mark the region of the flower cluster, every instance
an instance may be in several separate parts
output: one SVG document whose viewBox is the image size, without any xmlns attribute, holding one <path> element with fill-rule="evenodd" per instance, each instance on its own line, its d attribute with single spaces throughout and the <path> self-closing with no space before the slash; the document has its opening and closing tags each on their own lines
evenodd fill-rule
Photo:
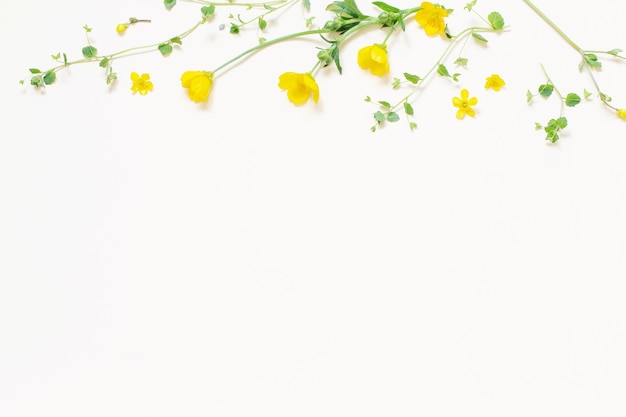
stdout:
<svg viewBox="0 0 626 417">
<path fill-rule="evenodd" d="M 307 16 L 311 11 L 310 0 L 270 0 L 260 3 L 238 3 L 234 0 L 218 3 L 202 0 L 186 0 L 201 5 L 198 20 L 185 31 L 147 45 L 130 47 L 114 53 L 101 53 L 91 42 L 89 35 L 92 29 L 85 25 L 87 44 L 81 50 L 82 57 L 70 61 L 66 53 L 53 55 L 56 65 L 46 70 L 31 68 L 30 84 L 38 88 L 45 87 L 54 83 L 59 72 L 74 64 L 94 62 L 104 69 L 106 84 L 117 82 L 117 74 L 113 70 L 113 64 L 120 59 L 152 51 L 167 57 L 202 25 L 209 24 L 220 17 L 218 9 L 245 6 L 248 14 L 245 19 L 241 13 L 224 13 L 228 20 L 218 26 L 237 36 L 248 27 L 255 27 L 258 39 L 254 45 L 213 68 L 183 71 L 180 81 L 188 96 L 194 103 L 203 103 L 209 99 L 213 86 L 225 68 L 241 62 L 243 58 L 255 52 L 292 39 L 307 38 L 318 42 L 312 68 L 303 72 L 282 72 L 277 81 L 278 89 L 286 91 L 287 100 L 300 107 L 311 99 L 316 104 L 320 99 L 320 88 L 315 78 L 318 71 L 333 66 L 342 74 L 343 43 L 376 27 L 381 33 L 381 39 L 377 42 L 360 46 L 356 56 L 350 58 L 358 67 L 383 80 L 391 80 L 392 90 L 403 90 L 405 94 L 395 100 L 372 100 L 369 96 L 365 99 L 379 108 L 373 113 L 374 123 L 372 131 L 385 124 L 399 121 L 403 112 L 411 129 L 416 128 L 415 111 L 411 103 L 425 88 L 425 80 L 434 77 L 444 77 L 456 84 L 462 84 L 461 78 L 468 67 L 465 52 L 470 40 L 486 46 L 490 34 L 502 32 L 508 28 L 502 15 L 497 10 L 482 16 L 476 9 L 477 0 L 472 0 L 463 7 L 473 21 L 465 28 L 449 27 L 449 21 L 457 12 L 442 5 L 426 1 L 397 7 L 382 1 L 372 2 L 377 12 L 371 15 L 364 13 L 355 0 L 330 1 L 325 10 L 330 15 L 323 25 L 313 25 L 315 16 Z M 599 51 L 582 49 L 530 0 L 522 0 L 547 24 L 557 30 L 563 39 L 581 55 L 580 69 L 587 72 L 601 102 L 621 119 L 626 120 L 626 108 L 614 107 L 610 97 L 599 87 L 593 72 L 603 67 L 599 55 L 606 55 L 622 60 L 621 50 Z M 443 44 L 441 52 L 430 67 L 420 70 L 394 56 L 389 44 L 402 33 L 415 38 L 421 36 L 428 42 L 430 37 Z M 536 96 L 546 98 L 554 94 L 561 100 L 561 113 L 546 124 L 537 123 L 536 127 L 545 131 L 549 142 L 559 140 L 559 132 L 568 125 L 563 111 L 582 102 L 581 96 L 575 93 L 561 94 L 544 69 L 546 80 L 534 94 L 528 91 L 527 98 L 529 102 Z M 306 30 L 266 39 L 267 28 L 287 10 L 297 4 L 306 12 Z M 468 89 L 461 86 L 459 95 L 452 98 L 451 103 L 459 120 L 466 116 L 475 117 L 478 98 L 470 96 Z M 131 92 L 144 96 L 155 88 L 148 73 L 131 72 Z M 499 74 L 491 74 L 485 78 L 484 88 L 498 92 L 507 84 Z M 131 18 L 112 27 L 120 35 L 124 35 L 128 29 L 139 23 L 149 23 L 151 20 Z M 165 7 L 171 9 L 177 4 L 176 0 L 164 0 Z M 392 72 L 391 60 L 398 75 L 387 78 Z M 594 94 L 584 90 L 582 97 L 587 99 Z M 456 59 L 449 58 L 453 50 L 459 51 Z"/>
</svg>

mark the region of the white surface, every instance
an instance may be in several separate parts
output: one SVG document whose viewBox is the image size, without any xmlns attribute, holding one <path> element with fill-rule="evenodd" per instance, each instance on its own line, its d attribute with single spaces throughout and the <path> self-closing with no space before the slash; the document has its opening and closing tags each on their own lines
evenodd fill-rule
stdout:
<svg viewBox="0 0 626 417">
<path fill-rule="evenodd" d="M 314 64 L 316 43 L 292 42 L 253 56 L 217 79 L 208 107 L 188 101 L 177 80 L 184 70 L 213 67 L 255 42 L 253 32 L 236 39 L 216 29 L 220 19 L 191 37 L 168 59 L 146 54 L 115 63 L 121 82 L 109 92 L 97 66 L 77 66 L 66 72 L 44 94 L 17 84 L 30 67 L 46 67 L 50 54 L 66 51 L 76 57 L 84 43 L 83 24 L 93 27 L 93 44 L 108 52 L 182 31 L 197 18 L 197 6 L 181 3 L 168 14 L 158 1 L 100 2 L 16 2 L 0 19 L 4 44 L 0 97 L 3 113 L 0 160 L 0 415 L 9 417 L 268 416 L 584 416 L 623 417 L 626 413 L 626 218 L 626 125 L 593 101 L 567 111 L 571 126 L 557 146 L 548 146 L 534 125 L 558 114 L 556 100 L 525 105 L 525 91 L 542 83 L 541 61 L 562 91 L 591 89 L 590 81 L 576 70 L 577 56 L 521 2 L 479 1 L 480 11 L 499 10 L 512 28 L 482 48 L 471 42 L 466 51 L 471 63 L 458 85 L 435 78 L 414 103 L 419 129 L 411 134 L 403 123 L 370 134 L 372 108 L 362 98 L 394 99 L 386 81 L 375 78 L 356 67 L 356 50 L 381 39 L 378 31 L 345 44 L 343 77 L 329 68 L 318 75 L 321 103 L 296 109 L 276 86 L 280 72 L 305 71 Z M 592 7 L 602 18 L 590 19 L 586 2 L 537 2 L 587 49 L 626 48 L 622 20 L 626 6 L 613 2 Z M 427 38 L 413 23 L 390 43 L 392 75 L 424 72 L 445 42 Z M 478 117 L 457 122 L 450 100 L 463 86 L 479 97 Z M 599 76 L 617 103 L 626 103 L 622 65 L 610 64 Z M 150 72 L 156 89 L 144 98 L 130 94 L 129 72 Z M 114 33 L 114 25 L 130 16 L 152 18 L 153 24 L 132 28 L 122 39 Z M 483 90 L 484 76 L 499 72 L 508 84 L 500 93 Z M 448 22 L 462 28 L 469 21 L 461 2 L 446 2 L 456 10 Z"/>
</svg>

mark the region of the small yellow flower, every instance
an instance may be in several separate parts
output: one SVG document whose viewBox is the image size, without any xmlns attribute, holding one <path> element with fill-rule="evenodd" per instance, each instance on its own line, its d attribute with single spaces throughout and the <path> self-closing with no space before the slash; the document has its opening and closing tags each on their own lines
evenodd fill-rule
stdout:
<svg viewBox="0 0 626 417">
<path fill-rule="evenodd" d="M 458 97 L 453 97 L 452 100 L 453 105 L 458 108 L 456 115 L 457 119 L 463 119 L 467 115 L 474 117 L 475 115 L 475 110 L 470 106 L 475 106 L 478 102 L 476 97 L 469 98 L 469 94 L 467 89 L 462 89 L 460 98 Z"/>
<path fill-rule="evenodd" d="M 501 87 L 505 86 L 505 81 L 497 74 L 492 74 L 492 75 L 486 78 L 486 82 L 484 88 L 488 89 L 491 88 L 495 91 L 500 91 Z"/>
<path fill-rule="evenodd" d="M 123 34 L 126 30 L 128 28 L 128 24 L 126 23 L 121 23 L 116 26 L 116 32 L 119 34 Z"/>
<path fill-rule="evenodd" d="M 213 73 L 206 71 L 186 71 L 181 77 L 181 83 L 183 87 L 188 89 L 188 95 L 191 100 L 197 103 L 203 102 L 208 99 L 211 89 L 213 81 Z"/>
<path fill-rule="evenodd" d="M 626 120 L 626 109 L 617 109 L 617 111 L 616 112 L 619 118 L 624 119 Z"/>
<path fill-rule="evenodd" d="M 384 45 L 375 44 L 373 45 L 367 46 L 359 50 L 358 55 L 358 64 L 363 69 L 369 69 L 372 75 L 381 76 L 387 74 L 389 71 L 389 65 L 387 51 Z"/>
<path fill-rule="evenodd" d="M 283 90 L 287 90 L 287 97 L 293 104 L 300 105 L 306 103 L 312 94 L 314 102 L 317 103 L 319 98 L 319 88 L 313 76 L 309 73 L 304 73 L 286 72 L 279 76 L 279 80 L 278 87 Z"/>
<path fill-rule="evenodd" d="M 449 16 L 447 10 L 439 5 L 435 5 L 429 2 L 421 2 L 421 10 L 417 11 L 415 15 L 415 19 L 419 25 L 423 27 L 427 35 L 443 35 L 445 31 L 445 23 L 444 18 Z"/>
<path fill-rule="evenodd" d="M 148 92 L 153 90 L 153 84 L 150 80 L 150 75 L 145 73 L 140 76 L 137 72 L 131 72 L 130 78 L 133 83 L 131 89 L 134 93 L 138 92 L 142 95 L 146 95 Z"/>
</svg>

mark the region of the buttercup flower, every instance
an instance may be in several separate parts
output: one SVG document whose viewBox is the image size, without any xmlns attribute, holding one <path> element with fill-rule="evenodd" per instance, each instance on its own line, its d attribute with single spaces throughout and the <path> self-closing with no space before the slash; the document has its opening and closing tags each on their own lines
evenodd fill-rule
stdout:
<svg viewBox="0 0 626 417">
<path fill-rule="evenodd" d="M 367 46 L 359 50 L 358 55 L 358 64 L 363 69 L 369 69 L 372 75 L 381 76 L 389 72 L 389 65 L 387 51 L 384 45 L 375 44 L 373 45 Z"/>
<path fill-rule="evenodd" d="M 128 24 L 124 23 L 121 23 L 116 26 L 116 32 L 119 34 L 123 34 L 126 30 L 128 28 Z"/>
<path fill-rule="evenodd" d="M 492 74 L 492 75 L 486 78 L 486 82 L 484 88 L 488 89 L 491 88 L 495 91 L 500 91 L 501 87 L 505 85 L 505 81 L 497 74 Z"/>
<path fill-rule="evenodd" d="M 206 71 L 186 71 L 181 77 L 181 83 L 183 87 L 188 89 L 188 95 L 190 99 L 197 103 L 202 102 L 207 100 L 213 83 L 213 73 Z"/>
<path fill-rule="evenodd" d="M 456 115 L 457 119 L 463 119 L 467 115 L 474 117 L 475 113 L 474 109 L 470 106 L 476 105 L 478 101 L 476 97 L 469 98 L 469 94 L 467 89 L 462 89 L 460 98 L 458 97 L 453 97 L 452 102 L 454 106 L 458 108 Z"/>
<path fill-rule="evenodd" d="M 626 109 L 618 109 L 617 112 L 618 117 L 626 120 Z"/>
<path fill-rule="evenodd" d="M 287 90 L 287 96 L 290 101 L 295 104 L 298 105 L 304 104 L 312 94 L 314 102 L 317 103 L 319 98 L 319 88 L 313 76 L 308 73 L 303 73 L 287 72 L 280 75 L 279 80 L 278 87 L 283 90 Z"/>
<path fill-rule="evenodd" d="M 419 25 L 423 27 L 427 35 L 443 35 L 445 31 L 445 23 L 444 18 L 448 16 L 448 12 L 441 6 L 428 2 L 422 2 L 421 5 L 422 9 L 416 12 L 415 19 Z"/>
<path fill-rule="evenodd" d="M 146 95 L 148 92 L 153 90 L 153 84 L 150 80 L 150 75 L 145 73 L 140 76 L 137 72 L 131 72 L 130 78 L 133 83 L 131 89 L 134 93 L 138 92 L 142 95 Z"/>
</svg>

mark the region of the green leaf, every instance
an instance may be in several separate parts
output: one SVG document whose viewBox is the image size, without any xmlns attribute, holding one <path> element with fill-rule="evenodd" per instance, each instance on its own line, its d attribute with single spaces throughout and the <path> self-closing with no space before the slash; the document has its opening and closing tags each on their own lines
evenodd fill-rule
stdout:
<svg viewBox="0 0 626 417">
<path fill-rule="evenodd" d="M 110 58 L 108 57 L 106 57 L 102 59 L 99 64 L 100 67 L 105 68 L 107 67 L 110 61 Z"/>
<path fill-rule="evenodd" d="M 468 60 L 467 58 L 459 57 L 454 61 L 454 64 L 458 65 L 465 66 L 468 64 Z"/>
<path fill-rule="evenodd" d="M 363 101 L 367 102 L 371 102 L 371 98 L 370 96 L 366 96 L 365 100 Z"/>
<path fill-rule="evenodd" d="M 391 104 L 389 102 L 385 101 L 378 101 L 379 104 L 384 108 L 391 108 Z"/>
<path fill-rule="evenodd" d="M 87 33 L 89 33 L 92 31 L 92 27 L 91 29 L 88 25 L 84 25 L 83 28 Z"/>
<path fill-rule="evenodd" d="M 399 13 L 400 11 L 401 10 L 397 8 L 381 1 L 376 1 L 372 3 L 382 10 L 389 13 Z"/>
<path fill-rule="evenodd" d="M 303 7 L 308 11 L 310 11 L 310 0 L 302 0 Z"/>
<path fill-rule="evenodd" d="M 543 129 L 543 125 L 537 122 L 535 122 L 535 128 L 536 130 L 540 130 Z"/>
<path fill-rule="evenodd" d="M 552 93 L 554 89 L 554 88 L 552 84 L 543 84 L 539 86 L 538 91 L 541 96 L 545 97 L 549 97 Z"/>
<path fill-rule="evenodd" d="M 560 118 L 556 119 L 556 124 L 559 129 L 564 129 L 567 127 L 568 123 L 566 118 L 564 117 L 558 117 Z"/>
<path fill-rule="evenodd" d="M 616 48 L 609 51 L 607 51 L 607 53 L 615 56 L 619 55 L 623 50 L 618 48 Z"/>
<path fill-rule="evenodd" d="M 166 44 L 160 44 L 158 47 L 158 49 L 163 56 L 166 56 L 170 54 L 173 50 L 172 46 L 168 43 L 164 43 Z"/>
<path fill-rule="evenodd" d="M 239 26 L 233 23 L 232 22 L 229 31 L 232 34 L 237 34 L 241 31 L 240 30 Z"/>
<path fill-rule="evenodd" d="M 213 16 L 215 11 L 215 5 L 212 4 L 208 6 L 204 6 L 201 8 L 201 12 L 204 18 L 207 18 Z"/>
<path fill-rule="evenodd" d="M 261 17 L 259 17 L 258 20 L 258 25 L 260 30 L 264 30 L 265 29 L 267 25 L 267 21 L 265 20 Z"/>
<path fill-rule="evenodd" d="M 402 74 L 404 75 L 405 79 L 413 84 L 417 84 L 420 80 L 420 78 L 419 76 L 404 72 L 406 73 Z"/>
<path fill-rule="evenodd" d="M 394 112 L 389 112 L 386 117 L 387 121 L 392 122 L 396 122 L 400 120 L 400 118 L 398 114 Z"/>
<path fill-rule="evenodd" d="M 488 15 L 488 20 L 493 28 L 493 29 L 497 30 L 501 30 L 504 26 L 504 20 L 502 16 L 497 12 L 494 11 Z"/>
<path fill-rule="evenodd" d="M 585 89 L 584 90 L 584 98 L 585 100 L 589 99 L 592 95 L 592 93 Z"/>
<path fill-rule="evenodd" d="M 406 114 L 411 116 L 414 115 L 414 110 L 410 103 L 406 102 L 404 102 L 404 109 Z"/>
<path fill-rule="evenodd" d="M 472 0 L 471 2 L 466 4 L 464 8 L 470 12 L 471 12 L 473 7 L 476 5 L 477 1 L 478 0 Z"/>
<path fill-rule="evenodd" d="M 445 77 L 450 77 L 450 75 L 447 69 L 444 64 L 439 64 L 437 71 L 438 74 Z"/>
<path fill-rule="evenodd" d="M 410 122 L 409 125 L 411 131 L 417 128 L 417 123 L 413 122 Z"/>
<path fill-rule="evenodd" d="M 596 69 L 600 69 L 602 66 L 602 64 L 598 59 L 597 55 L 591 53 L 588 53 L 584 54 L 584 59 L 587 64 L 591 67 Z"/>
<path fill-rule="evenodd" d="M 175 0 L 164 0 L 164 6 L 169 10 L 173 8 L 176 4 L 177 1 Z"/>
<path fill-rule="evenodd" d="M 527 104 L 528 103 L 530 103 L 533 97 L 533 94 L 529 91 L 531 90 L 527 90 L 526 97 Z"/>
<path fill-rule="evenodd" d="M 90 45 L 83 48 L 82 49 L 82 53 L 85 58 L 92 58 L 96 56 L 97 56 L 97 49 L 94 47 Z"/>
<path fill-rule="evenodd" d="M 38 88 L 40 87 L 44 87 L 44 83 L 41 77 L 39 76 L 33 76 L 32 78 L 31 76 L 30 84 Z"/>
<path fill-rule="evenodd" d="M 51 55 L 52 59 L 55 60 L 59 60 L 61 58 L 61 54 L 60 52 L 55 55 Z"/>
<path fill-rule="evenodd" d="M 43 77 L 43 81 L 45 85 L 49 85 L 53 83 L 56 79 L 56 73 L 53 71 L 49 71 L 45 73 Z"/>
<path fill-rule="evenodd" d="M 482 42 L 488 43 L 488 40 L 478 33 L 474 32 L 472 32 L 472 36 L 476 39 Z"/>
<path fill-rule="evenodd" d="M 581 102 L 581 97 L 574 93 L 568 93 L 565 99 L 565 102 L 566 106 L 570 107 L 574 107 L 575 106 Z"/>
<path fill-rule="evenodd" d="M 37 74 L 41 73 L 41 70 L 40 70 L 36 68 L 30 68 L 29 70 L 31 74 Z"/>
<path fill-rule="evenodd" d="M 175 44 L 182 45 L 182 41 L 180 37 L 173 37 L 175 38 L 171 38 L 170 41 L 171 44 Z"/>
<path fill-rule="evenodd" d="M 378 111 L 374 113 L 374 117 L 376 121 L 380 124 L 381 123 L 385 120 L 385 115 L 380 111 Z"/>
</svg>

